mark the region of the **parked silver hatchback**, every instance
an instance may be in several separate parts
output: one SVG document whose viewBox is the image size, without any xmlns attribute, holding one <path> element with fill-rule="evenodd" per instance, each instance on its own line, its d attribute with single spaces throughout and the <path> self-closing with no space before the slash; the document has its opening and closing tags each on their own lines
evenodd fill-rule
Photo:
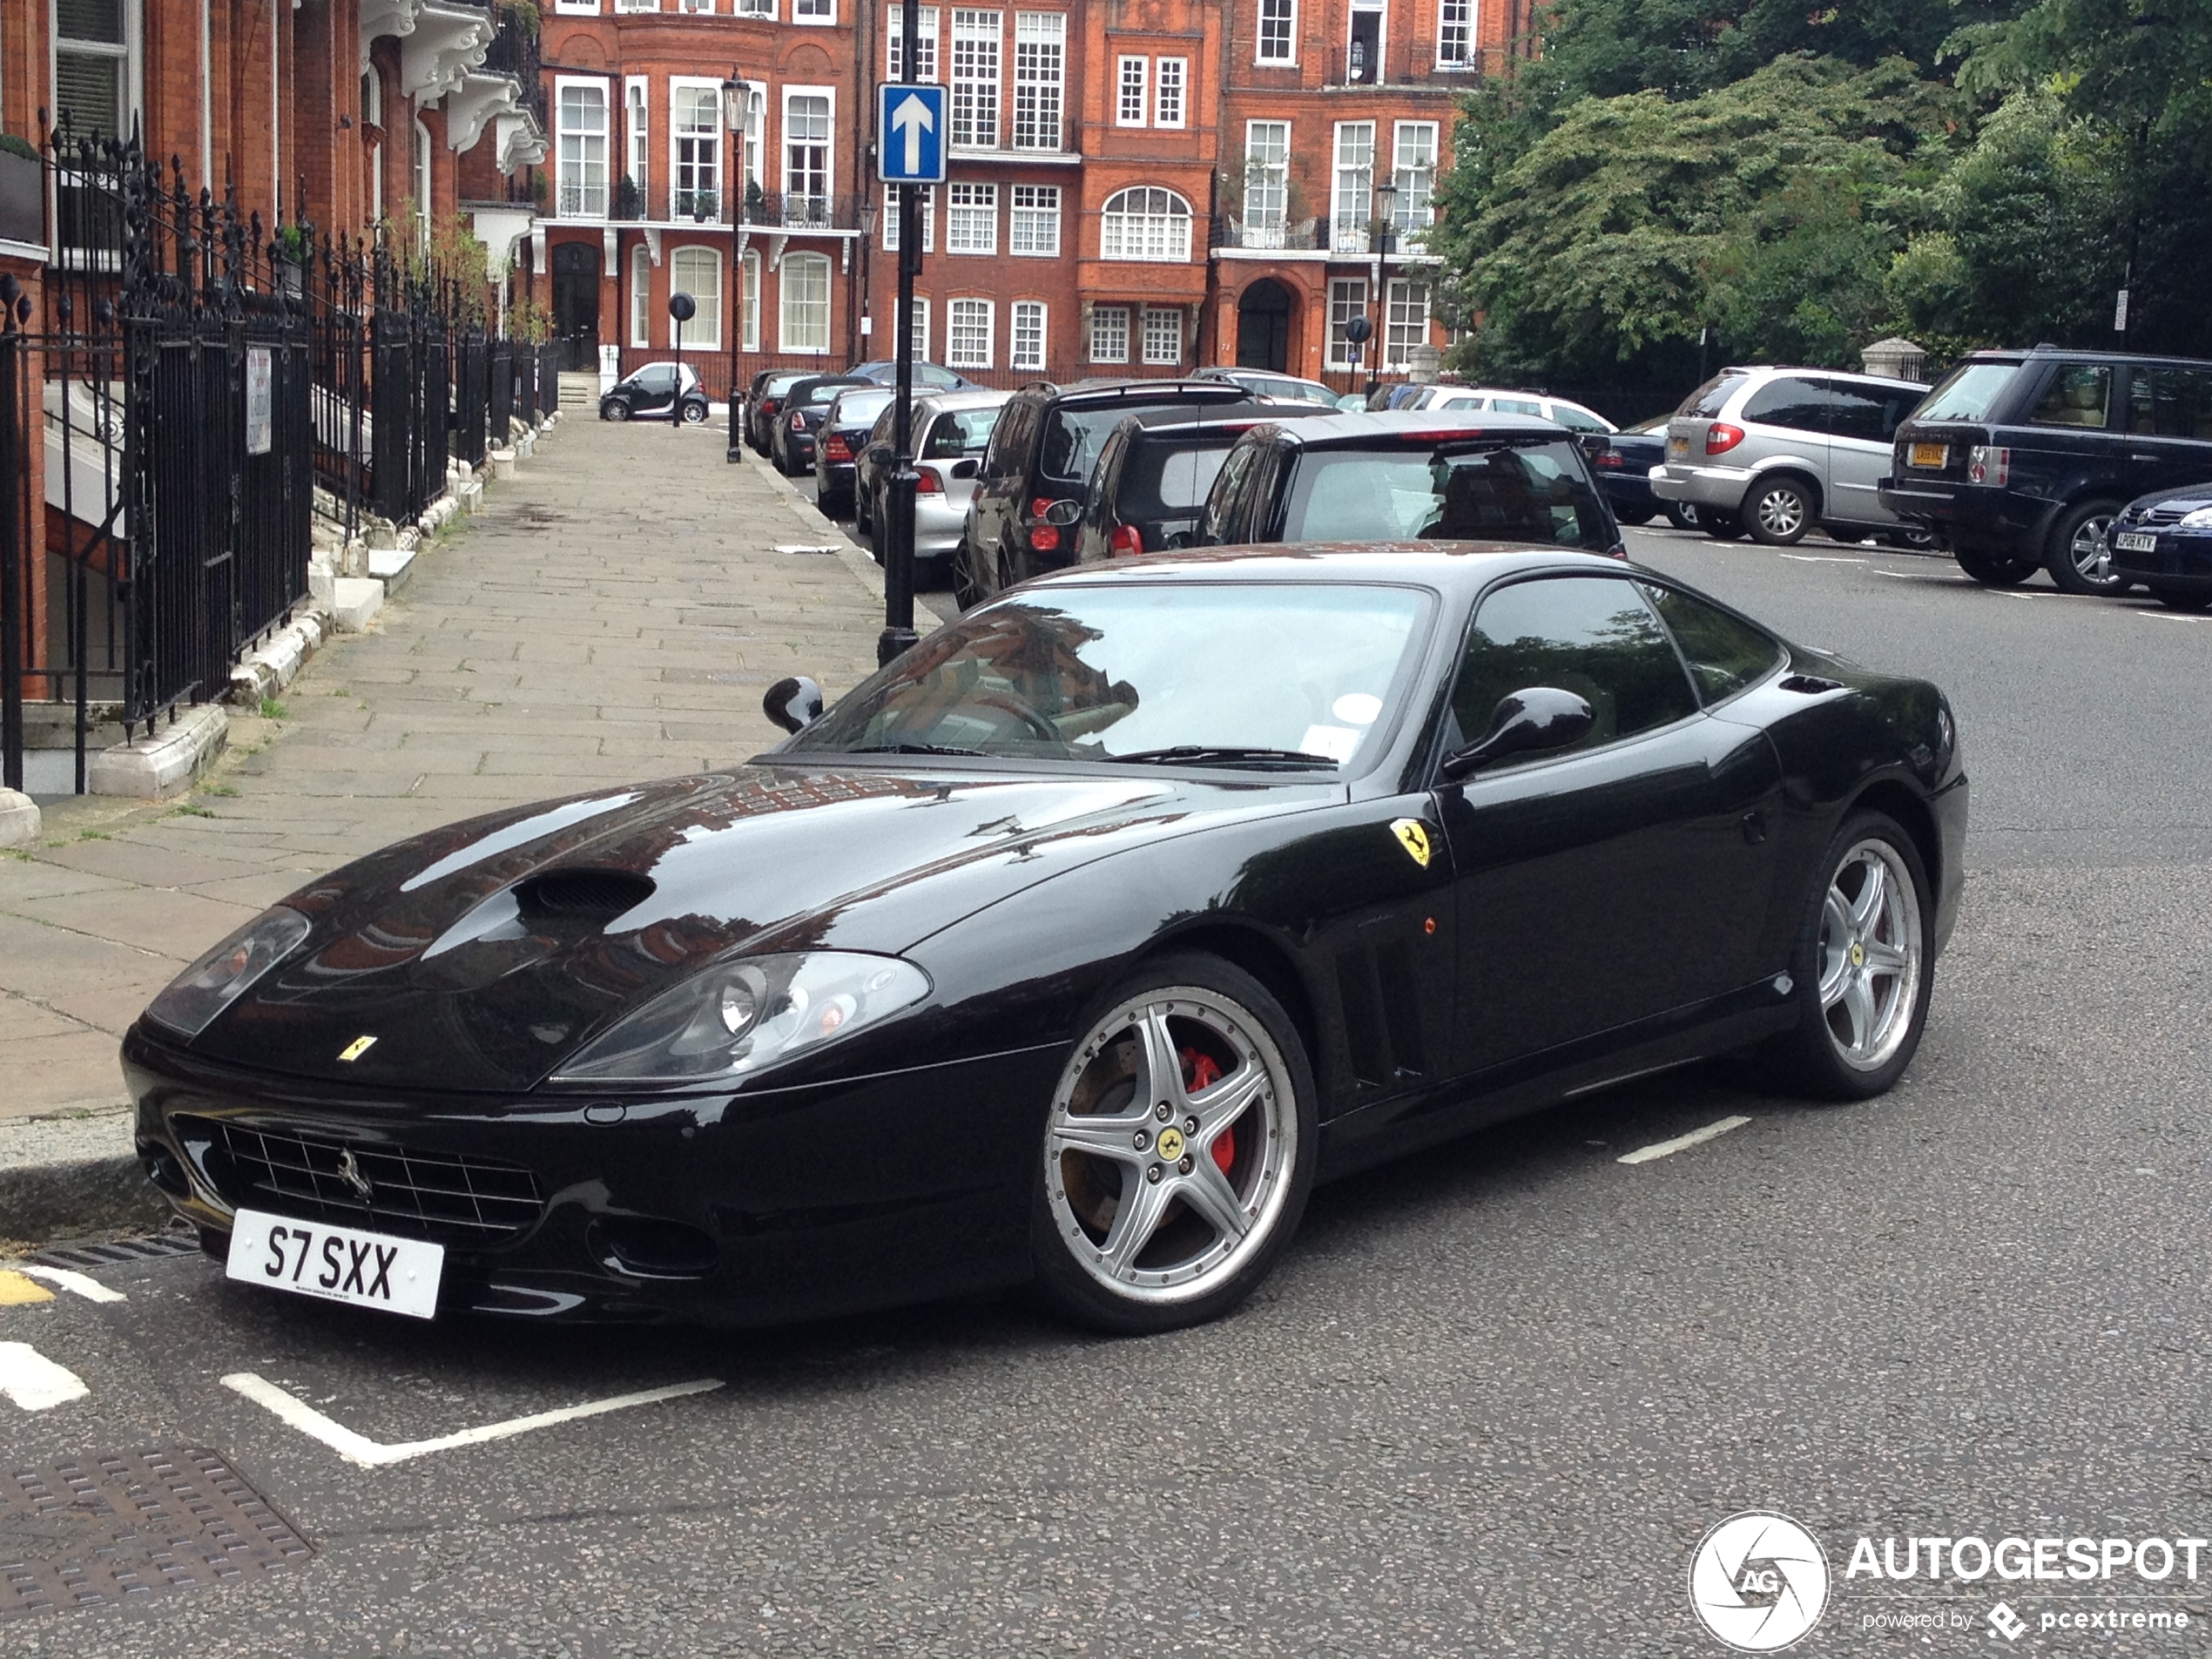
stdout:
<svg viewBox="0 0 2212 1659">
<path fill-rule="evenodd" d="M 1893 433 L 1929 391 L 1924 384 L 1830 370 L 1761 367 L 1726 368 L 1689 396 L 1669 423 L 1666 460 L 1649 473 L 1653 491 L 1663 501 L 1693 505 L 1702 529 L 1723 539 L 1746 533 L 1770 545 L 1792 545 L 1817 525 L 1849 541 L 1879 532 L 1917 545 L 1930 539 L 1920 527 L 1905 525 L 1880 502 L 1877 488 L 1891 471 Z"/>
</svg>

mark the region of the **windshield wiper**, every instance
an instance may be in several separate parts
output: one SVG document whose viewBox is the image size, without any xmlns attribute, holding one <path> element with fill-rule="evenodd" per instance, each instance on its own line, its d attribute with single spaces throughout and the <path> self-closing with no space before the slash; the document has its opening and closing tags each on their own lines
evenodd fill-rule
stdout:
<svg viewBox="0 0 2212 1659">
<path fill-rule="evenodd" d="M 1340 763 L 1332 757 L 1283 749 L 1219 745 L 1183 745 L 1164 748 L 1101 757 L 1116 763 L 1278 766 L 1292 770 L 1324 765 L 1334 771 Z"/>
<path fill-rule="evenodd" d="M 844 752 L 853 753 L 888 752 L 959 756 L 984 756 L 986 752 L 973 748 L 943 745 L 901 740 L 854 747 Z"/>
</svg>

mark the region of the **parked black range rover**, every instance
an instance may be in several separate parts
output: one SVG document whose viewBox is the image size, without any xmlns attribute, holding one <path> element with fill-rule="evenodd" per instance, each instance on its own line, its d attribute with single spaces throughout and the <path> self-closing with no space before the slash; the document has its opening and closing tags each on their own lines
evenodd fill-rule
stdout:
<svg viewBox="0 0 2212 1659">
<path fill-rule="evenodd" d="M 2212 478 L 2212 362 L 2037 347 L 2028 351 L 1974 353 L 1961 362 L 1897 430 L 1891 475 L 1879 487 L 1881 502 L 1901 517 L 1926 524 L 1947 541 L 1966 573 L 1991 585 L 2014 585 L 2042 567 L 2065 591 L 2090 594 L 2122 592 L 2136 578 L 2113 565 L 2107 534 L 2123 504 L 2139 496 Z"/>
</svg>

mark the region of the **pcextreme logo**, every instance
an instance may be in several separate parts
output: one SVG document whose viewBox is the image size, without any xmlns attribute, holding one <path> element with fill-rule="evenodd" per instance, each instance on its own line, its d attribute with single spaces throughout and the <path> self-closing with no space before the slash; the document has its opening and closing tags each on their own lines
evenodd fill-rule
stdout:
<svg viewBox="0 0 2212 1659">
<path fill-rule="evenodd" d="M 1829 1600 L 1830 1575 L 1825 1554 L 1809 1531 L 1786 1516 L 1753 1510 L 1731 1516 L 1708 1530 L 1693 1555 L 1689 1575 L 1689 1600 L 1699 1620 L 1716 1638 L 1739 1651 L 1762 1653 L 1784 1649 L 1807 1634 L 1818 1621 Z"/>
</svg>

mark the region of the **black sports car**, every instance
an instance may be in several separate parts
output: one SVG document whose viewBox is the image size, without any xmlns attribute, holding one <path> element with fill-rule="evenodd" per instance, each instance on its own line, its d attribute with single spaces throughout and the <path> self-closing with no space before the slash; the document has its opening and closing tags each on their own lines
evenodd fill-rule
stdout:
<svg viewBox="0 0 2212 1659">
<path fill-rule="evenodd" d="M 1791 1087 L 1847 1098 L 1887 1089 L 1912 1057 L 1959 895 L 1967 792 L 1950 710 L 1939 691 L 1791 644 L 1669 578 L 1568 550 L 1410 543 L 1218 550 L 1082 566 L 1009 591 L 933 635 L 828 709 L 802 680 L 769 693 L 791 739 L 730 771 L 604 791 L 469 821 L 383 850 L 302 889 L 191 968 L 151 1005 L 124 1045 L 145 1167 L 236 1278 L 399 1311 L 779 1321 L 1035 1280 L 1069 1315 L 1115 1331 L 1154 1331 L 1220 1314 L 1249 1292 L 1285 1247 L 1315 1181 L 1661 1067 L 1755 1046 Z"/>
</svg>

